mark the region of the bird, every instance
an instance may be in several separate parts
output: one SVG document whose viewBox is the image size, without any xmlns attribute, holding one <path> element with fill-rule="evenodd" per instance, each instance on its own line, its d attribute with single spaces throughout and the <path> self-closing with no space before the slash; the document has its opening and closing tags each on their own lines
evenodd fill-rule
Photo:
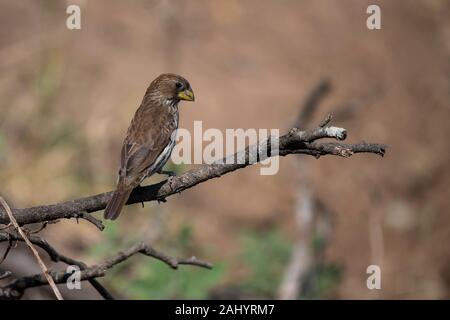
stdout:
<svg viewBox="0 0 450 320">
<path fill-rule="evenodd" d="M 171 177 L 173 173 L 162 170 L 168 160 L 175 145 L 177 131 L 179 123 L 179 101 L 195 101 L 194 94 L 190 84 L 186 79 L 179 75 L 171 73 L 164 73 L 153 80 L 146 91 L 139 107 L 136 111 L 124 139 L 121 152 L 117 186 L 111 198 L 106 207 L 104 214 L 105 219 L 114 220 L 118 218 L 123 207 L 126 203 L 133 189 L 139 186 L 143 180 L 156 173 L 169 175 Z"/>
</svg>

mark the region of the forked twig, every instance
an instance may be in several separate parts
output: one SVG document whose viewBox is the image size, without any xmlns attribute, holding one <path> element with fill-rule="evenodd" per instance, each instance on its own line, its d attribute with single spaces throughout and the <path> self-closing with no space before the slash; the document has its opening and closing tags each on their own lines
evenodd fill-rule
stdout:
<svg viewBox="0 0 450 320">
<path fill-rule="evenodd" d="M 33 253 L 37 260 L 39 265 L 42 269 L 43 273 L 55 295 L 58 300 L 64 300 L 52 277 L 49 275 L 49 271 L 48 269 L 40 257 L 38 252 L 28 238 L 26 234 L 19 225 L 16 220 L 9 206 L 5 200 L 0 195 L 0 203 L 5 210 L 11 222 L 22 237 Z"/>
</svg>

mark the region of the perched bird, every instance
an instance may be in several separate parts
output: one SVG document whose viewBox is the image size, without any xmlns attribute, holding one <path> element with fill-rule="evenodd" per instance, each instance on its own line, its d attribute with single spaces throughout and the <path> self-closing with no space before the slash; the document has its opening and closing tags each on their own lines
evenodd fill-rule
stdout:
<svg viewBox="0 0 450 320">
<path fill-rule="evenodd" d="M 151 176 L 155 173 L 171 174 L 162 170 L 163 167 L 168 160 L 174 147 L 179 120 L 179 114 L 178 105 L 181 100 L 194 101 L 194 94 L 188 81 L 179 75 L 173 74 L 162 74 L 153 81 L 148 88 L 139 107 L 134 116 L 128 129 L 121 151 L 121 162 L 117 187 L 104 212 L 105 219 L 116 220 L 134 188 L 140 185 L 144 179 Z"/>
</svg>

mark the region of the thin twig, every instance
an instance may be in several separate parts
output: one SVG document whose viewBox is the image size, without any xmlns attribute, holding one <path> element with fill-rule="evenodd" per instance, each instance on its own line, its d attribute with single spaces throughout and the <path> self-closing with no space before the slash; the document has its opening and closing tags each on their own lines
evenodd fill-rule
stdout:
<svg viewBox="0 0 450 320">
<path fill-rule="evenodd" d="M 33 253 L 38 263 L 42 270 L 45 277 L 53 291 L 55 295 L 58 300 L 63 300 L 63 298 L 53 279 L 49 274 L 49 270 L 48 269 L 40 257 L 39 254 L 30 241 L 25 233 L 19 225 L 16 220 L 9 206 L 5 200 L 0 195 L 0 204 L 2 205 L 10 219 L 11 222 L 22 237 Z"/>
<path fill-rule="evenodd" d="M 87 267 L 80 271 L 80 281 L 84 281 L 104 276 L 107 270 L 125 261 L 136 254 L 140 253 L 147 256 L 157 259 L 165 263 L 173 269 L 177 269 L 179 265 L 190 265 L 210 269 L 213 267 L 211 263 L 200 260 L 195 257 L 184 259 L 178 259 L 158 251 L 142 242 L 138 242 L 127 249 L 119 252 L 113 256 L 107 259 L 103 263 Z M 35 275 L 19 278 L 14 280 L 4 287 L 0 287 L 0 299 L 20 299 L 26 289 L 46 285 L 48 284 L 45 278 L 40 274 L 35 274 Z M 65 283 L 71 274 L 64 271 L 60 271 L 58 272 L 50 272 L 50 274 L 55 283 Z"/>
<path fill-rule="evenodd" d="M 28 238 L 33 245 L 37 246 L 46 252 L 50 258 L 54 262 L 62 262 L 68 265 L 76 265 L 82 270 L 86 269 L 87 267 L 85 263 L 74 259 L 64 255 L 60 253 L 43 238 L 36 235 L 29 235 Z M 95 279 L 89 279 L 90 284 L 94 287 L 103 298 L 107 300 L 114 300 L 114 297 L 110 294 L 106 288 Z M 26 241 L 19 235 L 8 233 L 0 233 L 0 242 L 7 241 Z"/>
<path fill-rule="evenodd" d="M 10 251 L 13 246 L 12 240 L 13 241 L 9 236 L 6 240 L 8 241 L 8 245 L 3 255 L 0 259 L 0 264 L 4 262 L 6 259 Z"/>
</svg>

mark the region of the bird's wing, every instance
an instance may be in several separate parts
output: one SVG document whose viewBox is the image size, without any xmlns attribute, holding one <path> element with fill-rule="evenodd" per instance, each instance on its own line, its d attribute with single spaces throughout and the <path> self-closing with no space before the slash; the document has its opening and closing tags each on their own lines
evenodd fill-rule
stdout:
<svg viewBox="0 0 450 320">
<path fill-rule="evenodd" d="M 136 142 L 130 143 L 124 143 L 121 156 L 121 164 L 120 177 L 125 178 L 132 183 L 138 181 L 139 184 L 142 176 L 147 170 L 148 168 L 152 166 L 158 157 L 170 141 L 170 136 L 166 137 L 163 133 L 162 135 L 157 135 L 156 139 L 143 141 L 143 143 Z"/>
</svg>

